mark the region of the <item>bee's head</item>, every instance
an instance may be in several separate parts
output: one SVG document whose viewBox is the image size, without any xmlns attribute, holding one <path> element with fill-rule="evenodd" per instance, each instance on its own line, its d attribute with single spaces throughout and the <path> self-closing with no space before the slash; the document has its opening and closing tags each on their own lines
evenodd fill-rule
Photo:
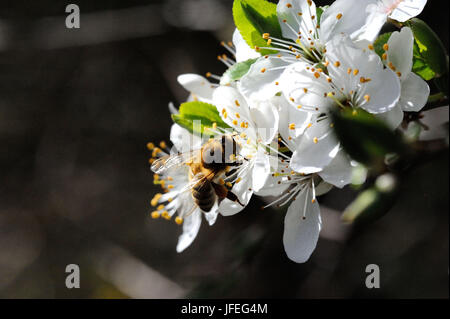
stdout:
<svg viewBox="0 0 450 319">
<path fill-rule="evenodd" d="M 227 167 L 230 163 L 234 163 L 236 160 L 236 155 L 239 149 L 238 145 L 232 136 L 228 135 L 223 135 L 219 139 L 213 140 L 205 144 L 202 150 L 202 163 L 205 168 L 216 169 L 223 169 Z"/>
</svg>

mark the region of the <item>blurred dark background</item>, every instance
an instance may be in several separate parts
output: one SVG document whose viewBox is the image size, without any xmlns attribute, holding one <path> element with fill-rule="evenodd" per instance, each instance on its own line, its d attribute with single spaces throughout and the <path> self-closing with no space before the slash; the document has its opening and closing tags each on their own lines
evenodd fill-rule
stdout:
<svg viewBox="0 0 450 319">
<path fill-rule="evenodd" d="M 317 249 L 308 264 L 294 264 L 286 258 L 282 245 L 283 211 L 260 210 L 261 202 L 255 199 L 245 212 L 229 218 L 220 218 L 213 228 L 203 224 L 197 239 L 187 251 L 178 255 L 174 249 L 181 230 L 174 222 L 151 220 L 149 200 L 159 190 L 153 184 L 148 164 L 147 142 L 167 140 L 171 123 L 167 102 L 181 103 L 188 95 L 175 81 L 179 73 L 223 73 L 224 67 L 215 58 L 224 51 L 219 44 L 221 40 L 229 40 L 234 30 L 231 11 L 232 0 L 98 1 L 79 0 L 75 2 L 81 8 L 81 29 L 65 29 L 65 8 L 69 1 L 0 1 L 0 188 L 0 298 L 167 298 L 190 297 L 357 298 L 374 297 L 391 298 L 448 297 L 448 152 L 413 170 L 403 185 L 399 201 L 388 215 L 372 224 L 355 228 L 344 226 L 340 221 L 340 212 L 355 197 L 351 189 L 336 190 L 320 199 L 325 224 Z M 431 25 L 448 46 L 448 1 L 430 0 L 421 18 Z M 365 287 L 365 266 L 376 263 L 381 269 L 381 289 L 370 290 Z M 81 288 L 68 290 L 65 285 L 65 266 L 74 263 L 81 268 Z M 330 4 L 327 0 L 316 4 Z"/>
</svg>

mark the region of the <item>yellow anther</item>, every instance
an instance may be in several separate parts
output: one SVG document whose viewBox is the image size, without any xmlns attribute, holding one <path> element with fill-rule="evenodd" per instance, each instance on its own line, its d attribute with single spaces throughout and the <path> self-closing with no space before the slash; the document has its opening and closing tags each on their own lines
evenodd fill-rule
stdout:
<svg viewBox="0 0 450 319">
<path fill-rule="evenodd" d="M 307 128 L 313 127 L 311 126 L 314 124 L 310 123 L 307 125 Z"/>
<path fill-rule="evenodd" d="M 208 78 L 212 76 L 211 72 L 207 72 L 206 74 L 206 78 L 207 76 Z"/>
<path fill-rule="evenodd" d="M 359 70 L 357 69 L 356 68 L 353 72 L 353 73 L 355 76 L 359 74 Z"/>
<path fill-rule="evenodd" d="M 298 105 L 297 108 L 300 109 L 302 108 L 302 105 Z"/>
<path fill-rule="evenodd" d="M 343 16 L 342 13 L 339 13 L 336 17 L 339 21 L 342 17 Z"/>
<path fill-rule="evenodd" d="M 399 76 L 397 77 L 401 77 L 402 75 L 402 73 L 400 72 L 395 73 Z"/>
<path fill-rule="evenodd" d="M 158 181 L 160 177 L 158 174 L 155 174 L 153 175 L 154 181 Z"/>
<path fill-rule="evenodd" d="M 171 198 L 168 198 L 168 201 L 169 203 L 173 201 L 173 198 L 169 197 Z"/>
<path fill-rule="evenodd" d="M 384 51 L 388 51 L 389 50 L 389 46 L 387 43 L 383 45 L 383 47 Z"/>
<path fill-rule="evenodd" d="M 238 184 L 242 179 L 240 177 L 236 179 L 235 184 Z"/>
<path fill-rule="evenodd" d="M 160 217 L 160 213 L 158 211 L 154 211 L 151 213 L 151 217 L 154 219 L 156 219 Z"/>
<path fill-rule="evenodd" d="M 290 125 L 289 123 L 289 129 L 291 130 L 295 130 L 295 123 L 291 123 Z"/>
<path fill-rule="evenodd" d="M 288 3 L 286 5 L 287 8 L 292 8 L 292 4 Z"/>
<path fill-rule="evenodd" d="M 334 127 L 334 123 L 331 123 L 330 126 L 330 128 L 333 128 Z"/>
<path fill-rule="evenodd" d="M 295 102 L 295 99 L 292 97 L 289 98 L 289 99 L 291 102 Z"/>
<path fill-rule="evenodd" d="M 328 67 L 330 63 L 329 61 L 326 61 L 324 64 L 325 67 Z"/>
<path fill-rule="evenodd" d="M 278 87 L 279 83 L 280 82 L 275 82 L 275 86 L 276 84 Z"/>
<path fill-rule="evenodd" d="M 267 45 L 269 45 L 270 46 L 272 42 L 272 39 L 270 39 L 267 41 Z"/>
<path fill-rule="evenodd" d="M 155 160 L 154 158 L 150 158 L 149 161 L 150 164 L 152 164 L 156 161 Z"/>
<path fill-rule="evenodd" d="M 246 135 L 243 131 L 240 135 L 241 138 L 246 138 Z"/>
<path fill-rule="evenodd" d="M 161 213 L 161 216 L 167 220 L 170 220 L 171 218 L 171 217 L 167 211 L 165 211 Z"/>
<path fill-rule="evenodd" d="M 317 144 L 319 140 L 317 139 L 319 138 L 315 137 L 314 136 L 313 141 L 316 145 Z"/>
<path fill-rule="evenodd" d="M 311 6 L 312 6 L 312 0 L 307 0 L 308 5 Z"/>
<path fill-rule="evenodd" d="M 176 224 L 181 225 L 183 222 L 183 218 L 182 218 L 179 216 L 178 215 L 175 219 Z"/>
<path fill-rule="evenodd" d="M 231 182 L 226 182 L 226 186 L 230 188 L 233 186 Z"/>
<path fill-rule="evenodd" d="M 334 63 L 335 67 L 338 67 L 342 64 L 338 61 L 337 61 Z"/>
<path fill-rule="evenodd" d="M 313 204 L 316 202 L 316 199 L 313 198 L 311 201 Z"/>
<path fill-rule="evenodd" d="M 155 147 L 153 143 L 151 143 L 151 142 L 147 144 L 147 146 L 148 150 L 152 151 L 154 148 Z"/>
<path fill-rule="evenodd" d="M 214 129 L 217 129 L 217 123 L 214 122 L 212 125 L 213 130 Z"/>
<path fill-rule="evenodd" d="M 387 54 L 385 53 L 382 54 L 382 59 L 385 60 L 387 60 Z"/>
<path fill-rule="evenodd" d="M 269 33 L 265 33 L 261 36 L 264 37 L 262 38 L 266 40 L 270 38 L 270 34 Z"/>
<path fill-rule="evenodd" d="M 227 112 L 224 112 L 223 115 L 223 116 L 225 120 L 228 116 Z"/>
<path fill-rule="evenodd" d="M 356 116 L 357 115 L 357 111 L 355 110 L 353 110 L 352 113 L 353 116 Z"/>
<path fill-rule="evenodd" d="M 241 122 L 240 126 L 241 128 L 245 128 L 246 126 L 244 122 Z"/>
<path fill-rule="evenodd" d="M 235 100 L 235 104 L 238 108 L 240 105 L 240 104 L 238 100 Z"/>
<path fill-rule="evenodd" d="M 371 79 L 369 78 L 361 77 L 360 80 L 361 83 L 366 83 L 371 81 Z"/>
<path fill-rule="evenodd" d="M 160 204 L 157 208 L 158 212 L 160 210 L 164 210 L 165 206 L 161 204 L 161 206 Z"/>
<path fill-rule="evenodd" d="M 369 44 L 368 47 L 369 49 L 373 51 L 374 49 L 374 48 L 373 44 Z"/>
<path fill-rule="evenodd" d="M 256 46 L 254 48 L 256 52 L 257 50 L 257 52 L 261 50 L 260 47 Z"/>
<path fill-rule="evenodd" d="M 161 141 L 159 145 L 162 149 L 166 148 L 167 146 L 165 141 Z"/>
<path fill-rule="evenodd" d="M 307 90 L 309 89 L 305 88 L 303 89 L 304 93 L 307 93 L 309 91 Z"/>
<path fill-rule="evenodd" d="M 168 185 L 167 188 L 169 189 L 173 189 L 174 187 L 174 185 Z"/>
<path fill-rule="evenodd" d="M 235 116 L 238 118 L 240 118 L 240 114 L 239 113 L 235 113 Z"/>
<path fill-rule="evenodd" d="M 347 71 L 348 74 L 351 74 L 352 70 L 351 68 L 348 68 Z"/>
<path fill-rule="evenodd" d="M 233 125 L 237 125 L 238 123 L 238 121 L 236 120 L 234 120 L 232 121 Z"/>
<path fill-rule="evenodd" d="M 391 61 L 390 63 L 389 61 L 388 65 L 391 70 L 396 71 L 396 68 Z"/>
<path fill-rule="evenodd" d="M 364 98 L 368 103 L 370 100 L 370 95 L 365 95 Z"/>
<path fill-rule="evenodd" d="M 327 82 L 330 83 L 332 82 L 332 79 L 331 78 L 327 78 Z"/>
<path fill-rule="evenodd" d="M 320 76 L 320 73 L 319 72 L 315 72 L 314 75 L 317 80 Z"/>
<path fill-rule="evenodd" d="M 266 68 L 262 68 L 260 71 L 261 73 L 265 73 L 266 72 Z"/>
</svg>

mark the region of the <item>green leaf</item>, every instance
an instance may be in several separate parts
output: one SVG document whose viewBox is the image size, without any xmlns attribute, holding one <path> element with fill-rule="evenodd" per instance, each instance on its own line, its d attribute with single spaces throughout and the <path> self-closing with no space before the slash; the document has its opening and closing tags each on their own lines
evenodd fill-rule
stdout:
<svg viewBox="0 0 450 319">
<path fill-rule="evenodd" d="M 439 77 L 447 73 L 448 73 L 448 62 L 445 47 L 435 32 L 423 21 L 417 18 L 415 18 L 410 20 L 407 24 L 413 32 L 415 40 L 414 57 L 420 61 L 416 67 L 420 73 L 417 73 L 425 79 L 430 81 L 431 72 L 426 68 L 428 68 L 435 73 L 434 77 Z"/>
<path fill-rule="evenodd" d="M 388 32 L 381 35 L 380 35 L 374 43 L 373 45 L 374 45 L 375 52 L 381 57 L 385 52 L 383 46 L 388 42 L 390 37 L 392 34 L 392 32 Z"/>
<path fill-rule="evenodd" d="M 240 80 L 249 70 L 252 64 L 256 62 L 258 60 L 256 59 L 250 59 L 245 61 L 237 63 L 230 67 L 223 75 L 220 82 L 221 85 L 226 85 L 234 81 Z"/>
<path fill-rule="evenodd" d="M 320 23 L 320 20 L 323 13 L 329 6 L 330 5 L 325 5 L 327 6 L 321 6 L 316 8 L 317 21 Z"/>
<path fill-rule="evenodd" d="M 382 121 L 378 119 L 373 115 L 361 109 L 355 110 L 347 109 L 332 112 L 332 116 L 334 125 L 334 130 L 344 149 L 353 159 L 368 166 L 372 166 L 376 168 L 383 164 L 385 156 L 390 153 L 405 154 L 408 150 L 401 137 L 394 132 Z"/>
<path fill-rule="evenodd" d="M 233 6 L 233 14 L 235 25 L 244 39 L 251 48 L 260 47 L 270 47 L 262 37 L 263 33 L 270 33 L 272 36 L 280 38 L 282 37 L 281 31 L 276 12 L 276 5 L 265 0 L 235 0 Z M 261 49 L 260 53 L 263 55 L 276 53 L 276 50 Z"/>
<path fill-rule="evenodd" d="M 173 121 L 177 124 L 188 130 L 192 133 L 197 135 L 206 134 L 213 135 L 209 132 L 205 132 L 206 129 L 212 127 L 215 122 L 218 127 L 229 128 L 229 127 L 222 119 L 220 115 L 215 106 L 207 103 L 196 101 L 191 102 L 187 102 L 180 105 L 179 114 L 173 114 L 172 117 Z"/>
</svg>

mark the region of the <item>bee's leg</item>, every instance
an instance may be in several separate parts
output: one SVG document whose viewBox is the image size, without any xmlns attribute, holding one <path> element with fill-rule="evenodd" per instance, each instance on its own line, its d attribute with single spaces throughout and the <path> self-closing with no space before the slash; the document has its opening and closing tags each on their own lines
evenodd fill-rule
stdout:
<svg viewBox="0 0 450 319">
<path fill-rule="evenodd" d="M 236 202 L 240 204 L 240 205 L 244 207 L 245 205 L 242 204 L 239 200 L 237 196 L 229 190 L 228 190 L 226 186 L 217 184 L 215 183 L 211 183 L 218 197 L 219 203 L 226 198 L 234 202 Z"/>
<path fill-rule="evenodd" d="M 236 202 L 242 206 L 243 208 L 245 205 L 241 203 L 236 195 L 230 191 L 228 191 L 227 194 L 226 198 L 234 202 Z"/>
</svg>

